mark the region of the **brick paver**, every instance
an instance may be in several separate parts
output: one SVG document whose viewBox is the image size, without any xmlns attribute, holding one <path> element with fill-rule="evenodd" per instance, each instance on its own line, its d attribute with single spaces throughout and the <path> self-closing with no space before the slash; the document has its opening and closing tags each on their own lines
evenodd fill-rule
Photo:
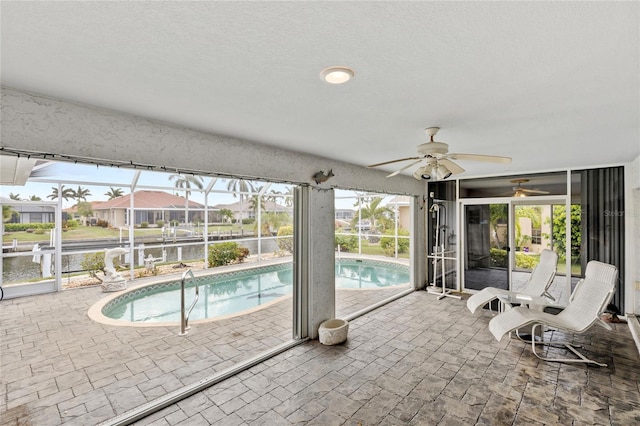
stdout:
<svg viewBox="0 0 640 426">
<path fill-rule="evenodd" d="M 43 295 L 4 300 L 0 304 L 0 424 L 96 424 L 181 387 L 194 382 L 292 339 L 292 314 L 291 297 L 251 314 L 207 323 L 195 323 L 187 336 L 178 337 L 179 327 L 122 327 L 100 324 L 88 318 L 87 311 L 96 302 L 106 296 L 97 286 Z M 351 290 L 339 291 L 338 302 L 354 310 L 362 309 L 403 289 L 394 288 L 379 290 Z M 263 396 L 247 388 L 240 401 L 252 402 Z M 282 388 L 277 397 L 283 398 L 286 389 Z M 171 419 L 182 416 L 178 409 Z"/>
<path fill-rule="evenodd" d="M 615 324 L 612 333 L 597 326 L 584 335 L 577 336 L 590 356 L 609 364 L 606 368 L 545 362 L 535 357 L 527 344 L 515 339 L 494 340 L 487 327 L 492 314 L 487 311 L 474 315 L 469 313 L 463 301 L 446 298 L 440 301 L 433 295 L 420 290 L 350 322 L 350 337 L 344 345 L 324 346 L 315 341 L 300 345 L 244 372 L 242 376 L 223 382 L 166 409 L 168 414 L 158 414 L 139 421 L 137 425 L 168 424 L 198 424 L 204 418 L 208 424 L 231 425 L 398 425 L 593 424 L 637 424 L 640 418 L 640 362 L 637 349 L 626 324 Z M 252 397 L 243 399 L 248 391 Z M 556 331 L 556 338 L 564 337 Z"/>
</svg>

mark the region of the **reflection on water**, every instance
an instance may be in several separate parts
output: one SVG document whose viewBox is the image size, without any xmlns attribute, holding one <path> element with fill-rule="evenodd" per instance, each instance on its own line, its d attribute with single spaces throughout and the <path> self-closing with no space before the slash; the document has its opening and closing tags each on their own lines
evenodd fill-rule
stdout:
<svg viewBox="0 0 640 426">
<path fill-rule="evenodd" d="M 245 271 L 230 277 L 219 278 L 214 276 L 205 281 L 198 279 L 200 297 L 190 316 L 191 320 L 211 318 L 231 314 L 253 308 L 287 295 L 292 292 L 292 283 L 291 264 L 286 264 L 267 268 L 260 268 L 260 272 Z M 176 322 L 180 320 L 180 295 L 179 282 L 153 289 L 144 289 L 140 294 L 133 294 L 119 302 L 107 305 L 103 310 L 104 315 L 114 319 L 136 322 Z M 195 298 L 195 291 L 192 284 L 185 290 L 187 303 Z M 289 281 L 282 282 L 283 277 Z"/>
<path fill-rule="evenodd" d="M 200 298 L 190 316 L 192 320 L 211 318 L 241 312 L 264 304 L 290 294 L 293 288 L 293 277 L 292 264 L 284 264 L 265 268 L 259 268 L 258 271 L 248 270 L 229 276 L 214 276 L 198 279 Z M 103 308 L 103 314 L 113 319 L 135 322 L 177 322 L 180 318 L 180 297 L 179 282 L 130 292 Z M 410 282 L 408 268 L 402 265 L 360 262 L 356 260 L 343 259 L 336 262 L 336 288 L 381 288 Z M 195 292 L 192 285 L 186 291 L 186 301 L 194 300 Z"/>
<path fill-rule="evenodd" d="M 410 279 L 407 266 L 395 265 L 382 266 L 351 260 L 344 259 L 336 263 L 336 288 L 378 288 L 391 286 L 403 283 L 408 283 Z"/>
</svg>

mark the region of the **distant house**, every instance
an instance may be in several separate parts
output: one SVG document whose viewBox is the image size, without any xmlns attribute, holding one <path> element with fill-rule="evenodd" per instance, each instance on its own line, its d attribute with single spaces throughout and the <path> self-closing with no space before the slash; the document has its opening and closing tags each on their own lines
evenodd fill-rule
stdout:
<svg viewBox="0 0 640 426">
<path fill-rule="evenodd" d="M 253 210 L 252 204 L 250 200 L 245 200 L 242 202 L 237 202 L 229 204 L 216 204 L 213 208 L 218 211 L 225 209 L 232 211 L 234 220 L 247 219 L 255 219 L 257 212 Z M 293 211 L 292 207 L 287 207 L 271 201 L 265 201 L 262 205 L 262 213 L 286 213 L 291 215 Z"/>
<path fill-rule="evenodd" d="M 11 205 L 11 210 L 14 212 L 11 218 L 5 223 L 55 223 L 55 206 L 49 205 L 43 205 L 43 201 L 32 201 L 22 200 L 18 201 L 7 198 L 1 197 L 0 203 L 4 205 Z"/>
<path fill-rule="evenodd" d="M 339 221 L 350 221 L 354 218 L 355 210 L 351 209 L 335 209 L 335 219 Z"/>
<path fill-rule="evenodd" d="M 63 210 L 63 214 L 66 212 L 67 218 L 79 221 L 84 225 L 91 224 L 91 220 L 96 221 L 95 216 L 89 217 L 85 217 L 81 216 L 78 212 L 78 204 Z M 101 201 L 92 201 L 94 202 L 89 202 L 93 211 L 95 211 L 96 207 L 105 202 Z M 65 219 L 64 214 L 62 219 Z"/>
<path fill-rule="evenodd" d="M 410 216 L 411 218 L 410 209 L 410 205 L 411 197 L 407 196 L 396 196 L 386 203 L 387 207 L 395 211 L 397 205 L 398 213 L 398 226 L 405 229 L 410 230 Z"/>
<path fill-rule="evenodd" d="M 204 205 L 189 199 L 188 204 L 188 220 L 185 222 L 185 198 L 162 191 L 141 190 L 133 192 L 134 225 L 139 225 L 143 222 L 150 224 L 156 224 L 159 220 L 169 225 L 169 221 L 176 221 L 180 223 L 200 221 L 204 221 Z M 131 208 L 131 193 L 107 201 L 99 202 L 93 209 L 93 218 L 105 221 L 112 227 L 129 226 L 129 212 Z M 216 209 L 211 208 L 211 213 Z"/>
</svg>

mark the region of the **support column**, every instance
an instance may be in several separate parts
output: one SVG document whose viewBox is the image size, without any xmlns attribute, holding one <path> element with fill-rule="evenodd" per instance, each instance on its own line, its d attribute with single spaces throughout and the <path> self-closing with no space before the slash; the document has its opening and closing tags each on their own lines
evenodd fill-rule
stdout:
<svg viewBox="0 0 640 426">
<path fill-rule="evenodd" d="M 294 268 L 298 285 L 296 296 L 296 314 L 300 315 L 300 320 L 296 330 L 297 337 L 309 337 L 315 340 L 318 336 L 318 328 L 322 322 L 335 317 L 335 256 L 334 252 L 335 236 L 335 224 L 334 191 L 307 187 L 300 187 L 296 189 L 295 205 L 296 211 L 295 236 L 296 248 L 294 252 Z"/>
</svg>

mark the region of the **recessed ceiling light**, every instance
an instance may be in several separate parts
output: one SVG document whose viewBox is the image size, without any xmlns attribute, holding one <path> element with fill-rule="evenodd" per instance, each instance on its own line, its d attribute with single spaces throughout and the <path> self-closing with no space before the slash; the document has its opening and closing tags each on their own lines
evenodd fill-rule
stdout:
<svg viewBox="0 0 640 426">
<path fill-rule="evenodd" d="M 342 84 L 347 82 L 354 77 L 354 71 L 348 67 L 338 66 L 334 66 L 324 69 L 320 74 L 320 78 L 324 81 L 330 84 Z"/>
</svg>

